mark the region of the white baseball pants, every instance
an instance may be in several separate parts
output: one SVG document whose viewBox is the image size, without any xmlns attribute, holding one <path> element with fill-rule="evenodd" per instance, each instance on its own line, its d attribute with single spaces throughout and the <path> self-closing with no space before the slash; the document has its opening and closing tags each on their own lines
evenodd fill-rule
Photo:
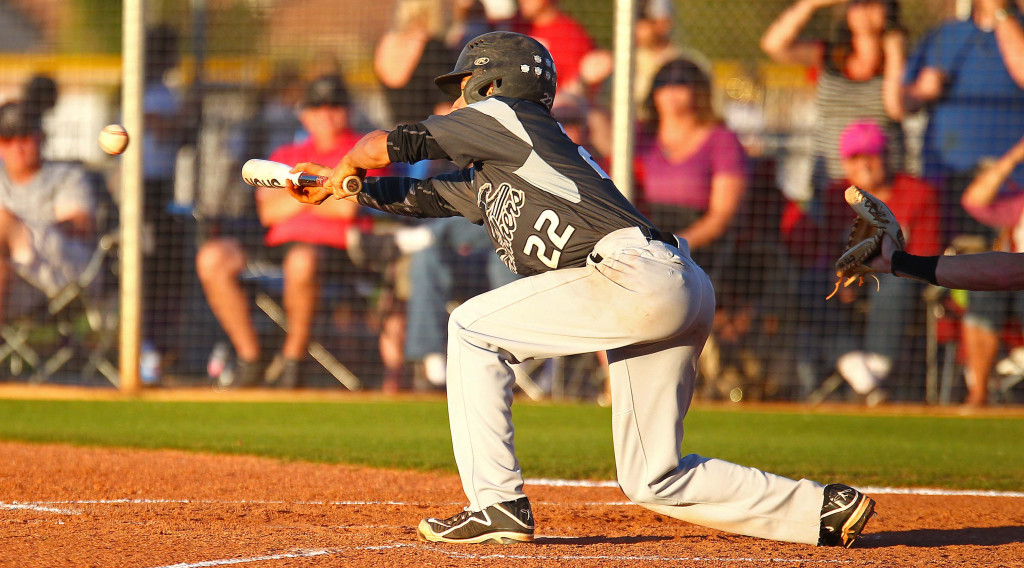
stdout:
<svg viewBox="0 0 1024 568">
<path fill-rule="evenodd" d="M 684 420 L 695 387 L 696 361 L 711 330 L 716 299 L 709 278 L 690 258 L 684 242 L 681 250 L 644 237 L 638 228 L 615 231 L 599 241 L 594 250 L 602 259 L 598 265 L 552 271 L 513 282 L 467 301 L 454 311 L 449 322 L 448 365 L 448 407 L 454 454 L 471 510 L 522 497 L 523 478 L 514 451 L 511 411 L 514 378 L 509 362 L 609 350 L 615 458 L 619 485 L 629 499 L 644 507 L 685 521 L 738 534 L 809 544 L 817 544 L 824 487 L 810 480 L 797 481 L 712 458 L 680 454 Z"/>
</svg>

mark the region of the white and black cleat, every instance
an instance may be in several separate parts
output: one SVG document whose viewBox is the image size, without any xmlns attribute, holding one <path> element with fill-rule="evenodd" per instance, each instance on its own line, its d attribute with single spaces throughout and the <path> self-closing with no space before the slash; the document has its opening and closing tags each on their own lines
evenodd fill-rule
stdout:
<svg viewBox="0 0 1024 568">
<path fill-rule="evenodd" d="M 526 496 L 516 500 L 496 504 L 476 512 L 465 510 L 447 519 L 428 518 L 421 521 L 417 530 L 419 537 L 423 540 L 431 542 L 468 543 L 487 543 L 506 544 L 534 541 L 534 522 L 530 505 Z"/>
</svg>

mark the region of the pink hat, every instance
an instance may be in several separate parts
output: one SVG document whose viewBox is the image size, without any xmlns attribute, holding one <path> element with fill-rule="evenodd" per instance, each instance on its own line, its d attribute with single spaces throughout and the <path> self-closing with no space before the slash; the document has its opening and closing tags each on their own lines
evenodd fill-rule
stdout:
<svg viewBox="0 0 1024 568">
<path fill-rule="evenodd" d="M 839 142 L 839 153 L 844 160 L 857 155 L 882 155 L 886 147 L 886 136 L 882 129 L 873 120 L 863 120 L 850 123 L 842 132 Z"/>
</svg>

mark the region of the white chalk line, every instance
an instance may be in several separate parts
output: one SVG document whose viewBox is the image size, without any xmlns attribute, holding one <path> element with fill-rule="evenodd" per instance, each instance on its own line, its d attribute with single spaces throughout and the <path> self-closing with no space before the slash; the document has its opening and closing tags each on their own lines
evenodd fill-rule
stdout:
<svg viewBox="0 0 1024 568">
<path fill-rule="evenodd" d="M 68 515 L 77 515 L 81 512 L 73 509 L 64 509 L 45 506 L 37 503 L 21 503 L 16 501 L 11 503 L 0 502 L 0 509 L 16 511 L 19 510 L 26 510 L 59 514 Z"/>
<path fill-rule="evenodd" d="M 406 548 L 424 551 L 462 560 L 526 560 L 556 562 L 583 561 L 650 562 L 678 564 L 699 562 L 719 564 L 752 563 L 768 564 L 783 563 L 793 563 L 805 565 L 837 565 L 850 564 L 854 561 L 847 559 L 833 559 L 726 557 L 642 555 L 572 555 L 524 554 L 476 554 L 452 550 L 445 545 L 433 545 L 402 543 L 395 543 L 386 545 L 345 547 L 338 549 L 304 550 L 261 556 L 200 561 L 157 566 L 151 568 L 203 568 L 256 562 L 335 555 L 360 551 L 374 551 Z"/>
<path fill-rule="evenodd" d="M 68 515 L 81 514 L 78 510 L 56 507 L 62 505 L 170 504 L 217 505 L 278 505 L 301 506 L 458 506 L 462 503 L 424 503 L 420 502 L 356 500 L 322 501 L 242 500 L 220 500 L 123 498 L 117 499 L 73 500 L 0 503 L 0 510 L 28 510 Z M 1005 498 L 1024 498 L 1024 492 L 985 490 L 963 490 L 924 488 L 869 487 L 858 487 L 862 492 L 873 495 L 963 496 Z M 618 488 L 617 483 L 609 481 L 588 481 L 545 479 L 526 480 L 528 485 L 559 487 L 606 488 Z M 635 505 L 628 501 L 590 501 L 574 503 L 554 502 L 535 502 L 535 505 L 556 506 L 630 506 Z"/>
<path fill-rule="evenodd" d="M 157 567 L 158 568 L 199 568 L 239 564 L 245 563 L 300 558 L 304 558 L 336 554 L 339 551 L 325 550 L 302 550 L 292 552 L 244 558 L 226 559 L 211 560 L 188 563 L 179 563 Z"/>
<path fill-rule="evenodd" d="M 859 487 L 861 491 L 868 494 L 914 495 L 925 496 L 971 496 L 990 497 L 1013 498 L 1024 498 L 1024 492 L 1010 491 L 980 490 L 954 490 L 922 488 L 867 487 Z"/>
</svg>

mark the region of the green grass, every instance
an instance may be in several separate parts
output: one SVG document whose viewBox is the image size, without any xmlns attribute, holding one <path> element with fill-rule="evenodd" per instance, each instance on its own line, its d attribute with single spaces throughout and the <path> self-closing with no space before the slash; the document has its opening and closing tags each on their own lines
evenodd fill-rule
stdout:
<svg viewBox="0 0 1024 568">
<path fill-rule="evenodd" d="M 393 468 L 454 471 L 444 402 L 264 402 L 48 401 L 0 400 L 0 439 L 99 446 L 169 448 L 203 452 L 258 455 L 287 460 L 354 464 Z M 865 415 L 830 415 L 815 413 L 696 409 L 688 415 L 684 452 L 717 457 L 796 478 L 806 477 L 825 482 L 844 481 L 858 484 L 1012 490 L 1024 490 L 1024 419 Z M 614 479 L 609 410 L 592 405 L 516 403 L 514 410 L 519 460 L 527 477 Z"/>
</svg>

